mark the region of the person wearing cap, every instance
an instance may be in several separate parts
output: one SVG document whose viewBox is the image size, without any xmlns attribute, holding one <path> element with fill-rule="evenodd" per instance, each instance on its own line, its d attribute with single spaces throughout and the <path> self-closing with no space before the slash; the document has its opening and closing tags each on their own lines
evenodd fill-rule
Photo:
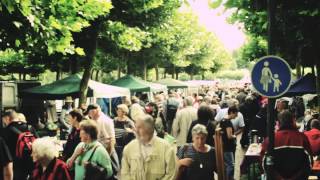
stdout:
<svg viewBox="0 0 320 180">
<path fill-rule="evenodd" d="M 87 110 L 88 114 L 91 119 L 96 121 L 98 126 L 98 141 L 103 144 L 103 146 L 107 149 L 109 153 L 114 149 L 115 139 L 115 132 L 113 120 L 106 115 L 102 112 L 100 106 L 97 104 L 92 104 L 88 106 Z"/>
<path fill-rule="evenodd" d="M 72 127 L 67 123 L 68 121 L 67 116 L 72 109 L 73 109 L 72 106 L 73 101 L 71 96 L 67 96 L 65 100 L 65 104 L 63 105 L 60 117 L 59 121 L 60 119 L 61 127 L 64 129 L 69 129 Z"/>
</svg>

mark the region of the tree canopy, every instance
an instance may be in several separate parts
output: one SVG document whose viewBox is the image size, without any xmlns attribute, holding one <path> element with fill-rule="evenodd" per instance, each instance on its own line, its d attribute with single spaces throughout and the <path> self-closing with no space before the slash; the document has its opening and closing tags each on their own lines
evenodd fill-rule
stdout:
<svg viewBox="0 0 320 180">
<path fill-rule="evenodd" d="M 320 30 L 320 1 L 315 0 L 299 1 L 300 0 L 286 1 L 282 0 L 280 1 L 276 1 L 275 30 L 276 47 L 275 47 L 277 55 L 281 56 L 293 66 L 300 64 L 307 66 L 314 66 L 320 57 L 320 54 L 318 50 L 320 47 L 320 37 L 318 33 Z M 267 40 L 267 0 L 260 1 L 256 0 L 255 1 L 245 0 L 229 0 L 224 3 L 225 8 L 236 9 L 231 18 L 230 19 L 231 22 L 236 22 L 243 23 L 245 31 L 250 37 L 249 43 L 243 49 L 250 47 L 250 50 L 242 51 L 244 57 L 248 58 L 245 54 L 251 53 L 250 61 L 259 58 L 265 47 L 259 45 L 255 48 L 249 44 L 251 44 L 255 44 L 263 39 Z"/>
</svg>

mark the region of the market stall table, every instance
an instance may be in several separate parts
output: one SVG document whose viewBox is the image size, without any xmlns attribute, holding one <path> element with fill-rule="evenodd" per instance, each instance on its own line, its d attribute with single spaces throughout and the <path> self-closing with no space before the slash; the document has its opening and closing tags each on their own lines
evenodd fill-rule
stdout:
<svg viewBox="0 0 320 180">
<path fill-rule="evenodd" d="M 250 180 L 251 178 L 254 179 L 257 177 L 256 170 L 261 169 L 260 156 L 261 151 L 262 147 L 261 144 L 258 144 L 254 143 L 249 146 L 247 152 L 246 150 L 245 156 L 240 166 L 241 174 L 248 174 L 248 179 Z M 250 167 L 252 166 L 253 168 L 252 175 L 251 172 Z"/>
</svg>

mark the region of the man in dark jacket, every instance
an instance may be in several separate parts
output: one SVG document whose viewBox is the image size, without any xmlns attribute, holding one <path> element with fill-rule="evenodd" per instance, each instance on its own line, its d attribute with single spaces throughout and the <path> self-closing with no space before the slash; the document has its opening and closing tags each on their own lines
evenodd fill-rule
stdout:
<svg viewBox="0 0 320 180">
<path fill-rule="evenodd" d="M 13 167 L 12 158 L 10 153 L 8 149 L 6 144 L 2 138 L 0 136 L 0 180 L 12 180 L 13 176 Z"/>
<path fill-rule="evenodd" d="M 33 129 L 29 128 L 26 122 L 20 121 L 17 117 L 17 113 L 13 110 L 8 110 L 3 114 L 2 119 L 3 123 L 5 126 L 1 133 L 1 134 L 7 145 L 13 160 L 14 168 L 14 180 L 22 180 L 26 179 L 29 174 L 30 176 L 33 167 L 33 163 L 30 157 L 30 161 L 26 162 L 23 160 L 17 158 L 16 155 L 16 151 L 17 143 L 19 136 L 20 133 L 29 131 L 35 134 L 35 132 Z"/>
</svg>

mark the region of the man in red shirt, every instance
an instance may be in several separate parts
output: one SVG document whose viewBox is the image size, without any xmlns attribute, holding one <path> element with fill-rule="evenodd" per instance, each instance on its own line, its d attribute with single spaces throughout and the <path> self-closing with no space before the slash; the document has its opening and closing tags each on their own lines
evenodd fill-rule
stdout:
<svg viewBox="0 0 320 180">
<path fill-rule="evenodd" d="M 315 156 L 320 154 L 320 121 L 316 119 L 313 119 L 311 122 L 311 130 L 304 132 L 304 133 L 307 137 L 310 143 L 312 152 L 312 155 Z"/>
<path fill-rule="evenodd" d="M 312 161 L 310 154 L 311 154 L 311 148 L 309 142 L 307 138 L 303 133 L 299 132 L 295 126 L 294 127 L 295 122 L 292 114 L 287 110 L 283 110 L 279 115 L 279 131 L 275 132 L 274 147 L 274 151 L 273 155 L 274 161 L 273 171 L 275 176 L 274 179 L 291 179 L 302 180 L 307 179 L 311 169 Z M 269 142 L 268 137 L 264 142 L 262 146 L 261 156 L 263 157 L 267 151 L 267 149 Z M 262 158 L 264 159 L 263 165 L 265 165 L 266 158 Z"/>
</svg>

